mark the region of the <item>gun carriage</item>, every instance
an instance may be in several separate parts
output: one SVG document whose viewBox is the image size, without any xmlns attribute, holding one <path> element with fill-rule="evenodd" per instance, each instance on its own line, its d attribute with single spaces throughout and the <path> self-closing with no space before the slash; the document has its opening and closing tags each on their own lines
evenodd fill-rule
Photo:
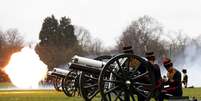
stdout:
<svg viewBox="0 0 201 101">
<path fill-rule="evenodd" d="M 61 91 L 62 88 L 62 90 L 65 94 L 67 96 L 75 96 L 76 93 L 78 94 L 80 94 L 76 92 L 78 92 L 79 92 L 78 89 L 78 83 L 77 81 L 79 80 L 79 76 L 78 72 L 74 70 L 68 69 L 69 65 L 68 64 L 66 68 L 54 68 L 53 70 L 48 72 L 48 76 L 51 77 L 52 77 L 53 81 L 53 83 L 55 90 L 60 91 Z"/>
<path fill-rule="evenodd" d="M 90 89 L 83 87 L 87 84 L 88 86 L 88 83 L 93 83 L 90 81 L 94 79 L 92 79 L 85 81 L 82 80 L 86 80 L 87 76 L 89 75 L 93 77 L 95 75 L 88 74 L 88 72 L 84 72 L 83 70 L 77 69 L 73 69 L 72 66 L 77 67 L 79 66 L 77 65 L 73 65 L 70 63 L 67 65 L 65 65 L 65 68 L 55 68 L 51 71 L 48 72 L 48 76 L 52 77 L 53 79 L 53 83 L 55 90 L 60 91 L 62 90 L 60 89 L 61 87 L 63 92 L 64 92 L 66 96 L 75 96 L 77 94 L 79 95 L 81 90 L 81 92 L 84 98 L 89 99 L 88 96 L 88 94 L 92 94 L 91 90 L 88 90 Z M 97 57 L 96 56 L 95 60 L 104 61 L 105 61 L 111 58 L 111 56 L 105 55 Z M 97 85 L 97 80 L 92 82 L 96 82 Z M 96 75 L 95 73 L 96 77 L 98 77 L 97 73 Z M 90 60 L 92 59 L 89 59 L 85 58 L 85 59 Z M 99 87 L 95 87 L 96 89 Z M 68 65 L 71 64 L 71 66 Z M 71 67 L 70 69 L 68 68 Z M 91 97 L 90 99 L 92 99 Z M 83 72 L 80 72 L 81 71 Z M 80 82 L 81 81 L 83 82 Z M 88 91 L 90 92 L 87 92 Z"/>
<path fill-rule="evenodd" d="M 153 66 L 147 61 L 143 58 L 132 54 L 128 54 L 127 53 L 123 54 L 120 54 L 113 57 L 109 56 L 102 56 L 102 58 L 96 59 L 98 60 L 86 58 L 78 56 L 73 56 L 72 61 L 69 66 L 69 70 L 73 70 L 72 71 L 67 73 L 67 74 L 64 78 L 62 83 L 64 91 L 70 92 L 77 91 L 76 88 L 78 88 L 81 93 L 82 97 L 87 101 L 90 101 L 98 94 L 102 95 L 101 96 L 100 100 L 105 101 L 135 101 L 140 100 L 135 98 L 138 98 L 143 97 L 148 101 L 149 101 L 152 95 L 154 89 L 155 83 L 155 79 L 154 75 Z"/>
<path fill-rule="evenodd" d="M 55 68 L 51 71 L 48 71 L 48 75 L 47 73 L 48 77 L 53 85 L 56 91 L 61 91 L 62 89 L 62 82 L 64 77 L 65 79 L 65 76 L 70 72 L 68 70 L 59 68 Z"/>
<path fill-rule="evenodd" d="M 144 59 L 138 56 L 131 54 L 122 54 L 115 56 L 105 62 L 96 60 L 89 59 L 82 57 L 77 56 L 73 57 L 73 60 L 69 68 L 76 70 L 82 71 L 79 81 L 79 85 L 81 94 L 86 101 L 90 101 L 99 93 L 102 95 L 101 100 L 106 101 L 135 101 L 136 96 L 139 97 L 139 96 L 143 96 L 147 101 L 150 100 L 151 96 L 153 92 L 155 83 L 155 79 L 152 65 Z"/>
<path fill-rule="evenodd" d="M 70 68 L 75 69 L 81 71 L 82 71 L 80 75 L 79 82 L 79 84 L 80 92 L 82 96 L 85 100 L 86 101 L 90 101 L 96 96 L 99 91 L 98 84 L 98 78 L 100 74 L 100 72 L 102 68 L 105 64 L 112 56 L 106 55 L 102 55 L 104 56 L 100 56 L 94 59 L 94 60 L 82 57 L 77 56 L 73 57 L 73 61 L 70 67 Z"/>
</svg>

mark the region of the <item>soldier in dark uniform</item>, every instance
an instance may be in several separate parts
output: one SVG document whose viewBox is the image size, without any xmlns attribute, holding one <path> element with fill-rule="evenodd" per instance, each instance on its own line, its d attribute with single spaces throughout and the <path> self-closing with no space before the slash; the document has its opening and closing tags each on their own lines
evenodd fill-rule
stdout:
<svg viewBox="0 0 201 101">
<path fill-rule="evenodd" d="M 167 81 L 162 84 L 167 85 L 169 85 L 169 87 L 165 88 L 162 89 L 162 96 L 163 98 L 167 96 L 164 95 L 169 94 L 175 96 L 182 96 L 182 92 L 183 94 L 182 90 L 181 75 L 181 73 L 173 67 L 173 64 L 169 58 L 165 58 L 163 61 L 163 64 L 164 66 L 168 72 L 167 73 L 168 81 Z"/>
<path fill-rule="evenodd" d="M 183 76 L 183 78 L 182 83 L 183 83 L 185 88 L 187 88 L 188 79 L 187 70 L 185 69 L 182 70 Z"/>
<path fill-rule="evenodd" d="M 124 53 L 133 54 L 132 46 L 125 46 L 127 47 L 123 47 L 123 51 Z M 140 94 L 138 94 L 137 97 L 138 101 L 145 101 L 147 99 L 145 97 Z"/>
<path fill-rule="evenodd" d="M 162 79 L 159 65 L 157 64 L 155 64 L 155 59 L 154 52 L 146 52 L 145 54 L 148 61 L 153 65 L 154 69 L 154 71 L 156 82 L 154 94 L 154 97 L 156 101 L 162 101 L 161 92 L 161 83 Z"/>
</svg>

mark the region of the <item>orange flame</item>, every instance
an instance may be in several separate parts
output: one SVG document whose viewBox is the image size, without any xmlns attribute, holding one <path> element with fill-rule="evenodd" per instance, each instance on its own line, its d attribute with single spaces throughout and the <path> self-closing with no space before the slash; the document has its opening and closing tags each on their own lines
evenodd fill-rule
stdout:
<svg viewBox="0 0 201 101">
<path fill-rule="evenodd" d="M 12 55 L 8 65 L 4 68 L 4 71 L 8 74 L 11 81 L 16 87 L 20 88 L 24 88 L 33 89 L 38 88 L 39 84 L 39 82 L 45 78 L 46 76 L 47 70 L 47 66 L 41 61 L 40 60 L 38 56 L 33 49 L 26 47 L 19 52 L 15 53 Z"/>
</svg>

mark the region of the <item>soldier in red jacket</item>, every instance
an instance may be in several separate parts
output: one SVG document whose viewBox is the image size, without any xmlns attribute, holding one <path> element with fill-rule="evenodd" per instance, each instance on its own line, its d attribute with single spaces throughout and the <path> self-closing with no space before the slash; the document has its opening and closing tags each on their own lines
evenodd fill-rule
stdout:
<svg viewBox="0 0 201 101">
<path fill-rule="evenodd" d="M 155 59 L 156 61 L 155 57 L 154 52 L 146 52 L 145 55 L 146 55 L 146 59 L 153 65 L 154 69 L 154 71 L 156 82 L 154 93 L 154 97 L 156 101 L 162 101 L 161 96 L 161 83 L 162 79 L 159 65 L 155 63 Z"/>
<path fill-rule="evenodd" d="M 162 94 L 163 98 L 166 97 L 165 95 L 169 94 L 173 96 L 182 96 L 182 92 L 183 94 L 182 90 L 181 75 L 181 73 L 173 67 L 173 64 L 169 58 L 165 58 L 163 62 L 163 64 L 167 71 L 167 75 L 168 79 L 166 82 L 163 82 L 164 85 L 168 85 L 169 87 L 162 89 Z"/>
</svg>

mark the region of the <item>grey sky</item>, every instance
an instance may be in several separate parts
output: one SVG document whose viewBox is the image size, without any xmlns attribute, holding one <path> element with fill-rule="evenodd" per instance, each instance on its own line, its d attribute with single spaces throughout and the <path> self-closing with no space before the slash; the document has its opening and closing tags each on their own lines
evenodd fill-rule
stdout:
<svg viewBox="0 0 201 101">
<path fill-rule="evenodd" d="M 163 26 L 169 29 L 174 30 L 182 30 L 190 35 L 195 36 L 201 34 L 201 29 L 199 28 L 201 25 L 201 0 L 0 0 L 0 29 L 4 31 L 9 28 L 16 28 L 24 35 L 27 40 L 38 40 L 38 34 L 41 28 L 42 23 L 44 18 L 53 14 L 54 14 L 58 20 L 62 16 L 67 16 L 71 18 L 74 25 L 82 26 L 90 31 L 93 37 L 99 38 L 103 41 L 106 46 L 113 45 L 115 41 L 126 27 L 131 23 L 131 21 L 135 20 L 139 17 L 144 15 L 148 15 L 156 19 L 163 24 Z"/>
</svg>

